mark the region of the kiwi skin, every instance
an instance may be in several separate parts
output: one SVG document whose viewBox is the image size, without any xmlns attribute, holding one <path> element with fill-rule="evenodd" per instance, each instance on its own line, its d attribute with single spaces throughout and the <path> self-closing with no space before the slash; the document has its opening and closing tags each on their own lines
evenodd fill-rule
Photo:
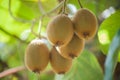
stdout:
<svg viewBox="0 0 120 80">
<path fill-rule="evenodd" d="M 42 40 L 38 39 L 35 39 L 30 42 L 32 43 L 29 43 L 26 49 L 25 56 L 25 65 L 27 68 L 27 69 L 36 73 L 39 73 L 45 69 L 49 61 L 49 52 L 48 48 L 44 42 Z"/>
<path fill-rule="evenodd" d="M 83 8 L 79 10 L 78 10 L 74 16 L 73 15 L 72 22 L 73 22 L 75 31 L 78 36 L 82 39 L 88 40 L 93 38 L 95 35 L 97 31 L 97 28 L 98 24 L 96 16 L 89 10 L 84 8 Z"/>
<path fill-rule="evenodd" d="M 65 58 L 69 59 L 73 59 L 74 57 L 78 57 L 81 52 L 82 52 L 84 48 L 85 42 L 84 40 L 79 38 L 75 33 L 71 41 L 65 46 L 63 46 L 57 47 L 57 49 L 61 56 L 63 56 Z"/>
<path fill-rule="evenodd" d="M 58 74 L 64 74 L 68 71 L 69 71 L 72 65 L 72 60 L 69 60 L 61 56 L 58 52 L 54 46 L 51 50 L 50 55 L 50 63 L 53 69 L 53 71 L 57 73 Z"/>
<path fill-rule="evenodd" d="M 47 31 L 47 38 L 50 43 L 54 46 L 59 46 L 68 44 L 69 42 L 72 38 L 74 32 L 73 27 L 72 21 L 71 21 L 67 15 L 63 14 L 60 14 L 56 16 L 48 23 L 46 31 Z"/>
</svg>

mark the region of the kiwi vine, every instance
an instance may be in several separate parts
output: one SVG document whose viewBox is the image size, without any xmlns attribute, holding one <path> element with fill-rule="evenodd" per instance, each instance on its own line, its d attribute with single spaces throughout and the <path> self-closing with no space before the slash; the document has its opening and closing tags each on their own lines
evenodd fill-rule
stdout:
<svg viewBox="0 0 120 80">
<path fill-rule="evenodd" d="M 56 8 L 51 11 L 47 13 L 43 13 L 43 14 L 39 19 L 38 34 L 36 34 L 33 30 L 36 19 L 33 22 L 31 27 L 31 31 L 35 36 L 39 38 L 40 39 L 33 39 L 28 45 L 25 52 L 25 64 L 28 70 L 32 71 L 36 73 L 41 72 L 45 70 L 49 62 L 50 62 L 52 69 L 55 73 L 60 74 L 64 74 L 70 70 L 72 66 L 73 59 L 78 57 L 83 50 L 84 50 L 85 42 L 87 40 L 93 39 L 95 35 L 97 30 L 97 20 L 94 14 L 89 10 L 83 7 L 80 1 L 81 0 L 78 0 L 78 2 L 81 8 L 74 14 L 72 18 L 69 18 L 68 14 L 67 16 L 66 14 L 67 0 L 64 0 L 62 3 L 62 8 L 61 6 L 57 6 Z M 55 9 L 60 9 L 60 14 L 55 15 L 48 23 L 46 30 L 46 34 L 47 36 L 45 37 L 41 35 L 42 25 L 43 19 L 46 15 L 47 17 L 49 13 L 52 13 L 57 10 Z M 46 43 L 43 42 L 45 41 L 41 39 L 44 38 L 50 43 L 51 47 L 51 49 L 48 49 L 48 47 Z M 42 3 L 38 4 L 40 5 Z M 40 0 L 38 1 L 40 2 Z M 66 31 L 67 29 L 67 33 Z M 40 62 L 37 62 L 38 61 Z"/>
</svg>

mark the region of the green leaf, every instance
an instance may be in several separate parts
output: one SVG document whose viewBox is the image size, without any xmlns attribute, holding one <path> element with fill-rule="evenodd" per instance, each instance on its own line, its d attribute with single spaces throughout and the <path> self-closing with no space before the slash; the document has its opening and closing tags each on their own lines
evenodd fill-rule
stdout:
<svg viewBox="0 0 120 80">
<path fill-rule="evenodd" d="M 105 66 L 105 75 L 104 80 L 112 80 L 113 78 L 113 73 L 117 63 L 118 56 L 118 52 L 120 49 L 120 28 L 119 30 L 113 39 L 113 40 L 109 48 L 109 51 L 106 59 Z"/>
<path fill-rule="evenodd" d="M 72 69 L 67 73 L 64 75 L 58 75 L 54 78 L 57 80 L 89 80 L 87 79 L 92 80 L 103 80 L 103 73 L 94 55 L 88 51 L 85 51 L 76 59 L 75 60 L 73 63 Z"/>
<path fill-rule="evenodd" d="M 40 80 L 53 80 L 54 78 L 54 74 L 50 73 L 46 74 L 47 73 L 42 73 L 40 76 Z"/>
<path fill-rule="evenodd" d="M 35 73 L 28 71 L 27 72 L 28 76 L 28 80 L 37 80 L 38 78 L 38 77 Z"/>
<path fill-rule="evenodd" d="M 11 33 L 16 35 L 20 35 L 24 29 L 28 29 L 26 28 L 30 27 L 31 24 L 25 23 L 27 24 L 19 23 L 19 22 L 14 20 L 11 16 L 8 11 L 8 4 L 7 6 L 3 4 L 5 3 L 6 4 L 7 4 L 9 3 L 5 0 L 3 0 L 1 4 L 0 2 L 0 27 L 1 27 Z M 11 3 L 15 5 L 14 6 L 12 9 L 13 13 L 17 11 L 20 5 L 20 4 L 17 5 L 18 2 L 19 4 L 19 0 L 18 1 L 14 1 Z"/>
<path fill-rule="evenodd" d="M 116 8 L 116 5 L 119 5 L 119 1 L 109 0 L 110 1 L 104 0 L 80 0 L 83 7 L 83 8 L 87 8 L 91 10 L 97 15 L 98 15 L 104 10 L 112 6 L 114 7 L 115 6 Z M 69 3 L 74 4 L 78 10 L 80 7 L 80 6 L 78 2 L 78 0 L 69 0 Z M 103 4 L 104 4 L 104 5 L 103 6 Z"/>
<path fill-rule="evenodd" d="M 117 11 L 105 20 L 103 22 L 100 26 L 99 30 L 98 31 L 98 38 L 100 43 L 100 47 L 104 54 L 107 54 L 108 53 L 108 49 L 113 38 L 118 29 L 120 29 L 120 10 Z M 119 62 L 120 60 L 120 49 L 119 51 Z"/>
<path fill-rule="evenodd" d="M 29 0 L 28 1 L 24 0 L 21 0 L 19 5 L 21 6 L 19 7 L 17 13 L 16 11 L 17 16 L 19 16 L 21 18 L 28 19 L 29 20 L 40 16 L 41 13 L 40 13 L 38 5 L 38 2 L 33 1 L 29 1 Z"/>
<path fill-rule="evenodd" d="M 14 34 L 18 36 L 20 36 L 23 31 L 30 29 L 31 25 L 30 23 L 22 23 L 14 19 L 11 16 L 8 10 L 8 0 L 3 0 L 2 2 L 1 0 L 0 7 L 0 27 L 1 27 L 12 34 Z M 38 7 L 38 0 L 37 1 L 35 0 L 18 0 L 14 1 L 11 1 L 11 8 L 13 15 L 14 16 L 20 19 L 30 20 L 34 18 L 38 18 L 38 16 L 41 16 L 41 13 Z M 48 1 L 46 0 L 42 0 L 43 8 L 45 8 L 45 11 L 48 12 L 52 9 L 57 5 L 57 1 L 55 0 Z M 42 32 L 45 32 L 47 23 L 48 23 L 49 19 L 50 18 L 46 19 L 46 17 L 43 22 L 43 25 Z M 9 37 L 5 36 L 1 34 L 0 34 L 1 35 L 0 37 L 2 40 L 3 41 L 8 41 L 10 40 Z M 34 26 L 35 30 L 33 31 L 39 31 L 37 30 L 38 28 L 38 24 L 39 20 L 35 25 L 35 28 Z M 48 4 L 52 4 L 53 5 L 48 5 Z"/>
<path fill-rule="evenodd" d="M 90 1 L 84 0 L 80 0 L 83 7 L 86 8 L 87 8 L 95 12 L 95 8 L 96 6 L 95 1 Z M 77 9 L 81 8 L 80 7 L 80 6 L 77 0 L 69 0 L 69 4 L 70 3 L 76 6 Z"/>
<path fill-rule="evenodd" d="M 18 16 L 28 19 L 31 19 L 41 16 L 42 13 L 39 8 L 38 4 L 38 0 L 34 1 L 34 0 L 33 1 L 29 0 L 21 0 L 21 3 L 17 13 Z M 44 11 L 47 12 L 52 9 L 57 5 L 57 1 L 55 0 L 43 0 L 41 1 L 42 5 Z M 48 4 L 52 4 L 53 5 L 48 5 Z"/>
</svg>

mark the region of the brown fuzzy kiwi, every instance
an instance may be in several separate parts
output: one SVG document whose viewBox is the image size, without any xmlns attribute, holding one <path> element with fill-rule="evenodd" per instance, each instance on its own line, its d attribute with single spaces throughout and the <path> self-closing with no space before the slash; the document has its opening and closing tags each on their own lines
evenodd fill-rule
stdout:
<svg viewBox="0 0 120 80">
<path fill-rule="evenodd" d="M 27 47 L 25 55 L 25 64 L 27 68 L 31 71 L 36 72 L 34 73 L 39 73 L 45 69 L 49 61 L 49 52 L 48 48 L 45 43 L 41 40 L 37 39 L 33 40 L 31 42 Z"/>
<path fill-rule="evenodd" d="M 60 14 L 56 16 L 49 22 L 49 23 L 47 27 L 47 37 L 50 43 L 51 43 L 55 46 L 57 46 L 66 45 L 72 38 L 74 31 L 73 30 L 73 26 L 72 22 L 68 17 L 68 16 L 64 14 Z"/>
<path fill-rule="evenodd" d="M 71 41 L 65 46 L 63 46 L 57 47 L 58 52 L 65 58 L 69 59 L 73 59 L 74 57 L 78 57 L 79 55 L 82 51 L 84 49 L 85 41 L 81 39 L 75 34 L 74 35 Z"/>
<path fill-rule="evenodd" d="M 54 72 L 58 73 L 59 74 L 64 74 L 68 71 L 69 71 L 72 65 L 72 60 L 69 60 L 61 56 L 58 52 L 55 47 L 53 47 L 50 53 L 50 62 Z"/>
<path fill-rule="evenodd" d="M 76 34 L 82 39 L 88 40 L 94 37 L 96 33 L 97 29 L 97 24 L 98 26 L 97 20 L 95 16 L 90 10 L 82 8 L 83 9 L 78 10 L 74 16 L 72 20 L 73 22 Z"/>
</svg>

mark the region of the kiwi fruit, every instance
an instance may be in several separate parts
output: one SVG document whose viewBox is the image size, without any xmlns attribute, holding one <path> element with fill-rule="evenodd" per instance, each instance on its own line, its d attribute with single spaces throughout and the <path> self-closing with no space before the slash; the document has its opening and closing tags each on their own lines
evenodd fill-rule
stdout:
<svg viewBox="0 0 120 80">
<path fill-rule="evenodd" d="M 45 69 L 49 61 L 49 50 L 45 43 L 41 40 L 39 39 L 35 39 L 31 41 L 28 45 L 26 49 L 25 56 L 25 64 L 28 70 L 29 69 L 31 71 L 36 72 L 34 73 L 39 73 Z"/>
<path fill-rule="evenodd" d="M 94 37 L 96 33 L 97 29 L 97 25 L 98 25 L 96 17 L 90 10 L 83 8 L 79 10 L 78 10 L 74 16 L 73 15 L 72 21 L 74 25 L 75 31 L 75 32 L 78 36 L 79 37 L 82 39 L 88 40 Z"/>
<path fill-rule="evenodd" d="M 81 53 L 84 48 L 85 42 L 84 40 L 79 38 L 75 33 L 71 41 L 65 46 L 63 46 L 57 47 L 57 49 L 60 54 L 61 55 L 65 58 L 69 59 L 73 59 L 74 57 L 78 57 L 80 53 Z"/>
<path fill-rule="evenodd" d="M 72 65 L 72 60 L 69 60 L 61 56 L 58 52 L 54 46 L 51 50 L 50 55 L 50 63 L 53 69 L 53 71 L 57 73 L 58 74 L 64 74 L 68 71 L 69 71 Z"/>
<path fill-rule="evenodd" d="M 66 45 L 72 38 L 74 32 L 73 27 L 73 26 L 72 22 L 67 15 L 63 14 L 60 14 L 56 16 L 49 22 L 46 31 L 47 29 L 47 36 L 48 40 L 53 46 L 57 46 Z"/>
</svg>

